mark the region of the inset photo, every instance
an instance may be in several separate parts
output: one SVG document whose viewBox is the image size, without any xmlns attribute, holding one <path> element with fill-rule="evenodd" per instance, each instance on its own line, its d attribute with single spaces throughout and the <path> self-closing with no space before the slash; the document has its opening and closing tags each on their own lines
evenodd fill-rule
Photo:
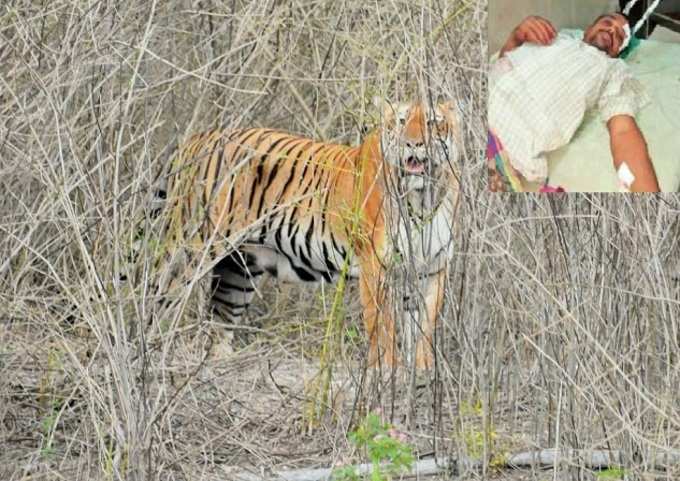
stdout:
<svg viewBox="0 0 680 481">
<path fill-rule="evenodd" d="M 680 187 L 680 24 L 680 0 L 649 0 L 611 1 L 572 0 L 557 3 L 546 0 L 489 0 L 489 82 L 487 163 L 489 175 L 489 189 L 494 192 L 645 192 L 678 191 Z"/>
</svg>

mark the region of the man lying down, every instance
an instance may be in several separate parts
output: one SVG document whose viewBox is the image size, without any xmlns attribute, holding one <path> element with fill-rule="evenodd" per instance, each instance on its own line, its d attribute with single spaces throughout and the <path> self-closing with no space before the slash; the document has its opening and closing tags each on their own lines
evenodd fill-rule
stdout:
<svg viewBox="0 0 680 481">
<path fill-rule="evenodd" d="M 630 40 L 630 28 L 624 15 L 617 13 L 600 16 L 585 32 L 581 40 L 556 31 L 548 20 L 534 16 L 526 18 L 513 31 L 500 52 L 498 60 L 491 66 L 488 117 L 490 132 L 487 152 L 491 191 L 547 190 L 548 170 L 546 154 L 569 143 L 588 110 L 596 108 L 608 128 L 614 167 L 623 183 L 622 190 L 656 192 L 659 186 L 644 138 L 635 121 L 634 116 L 649 100 L 641 84 L 633 77 L 626 64 L 618 57 Z M 606 159 L 592 159 L 594 163 Z"/>
</svg>

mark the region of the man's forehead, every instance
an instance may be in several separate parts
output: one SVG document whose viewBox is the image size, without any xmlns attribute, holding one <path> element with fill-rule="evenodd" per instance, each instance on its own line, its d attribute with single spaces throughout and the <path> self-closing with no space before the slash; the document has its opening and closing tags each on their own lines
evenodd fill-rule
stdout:
<svg viewBox="0 0 680 481">
<path fill-rule="evenodd" d="M 625 24 L 629 22 L 628 21 L 627 19 L 623 14 L 619 13 L 612 13 L 610 14 L 606 14 L 601 16 L 597 19 L 596 23 L 603 20 L 607 19 L 621 24 Z"/>
</svg>

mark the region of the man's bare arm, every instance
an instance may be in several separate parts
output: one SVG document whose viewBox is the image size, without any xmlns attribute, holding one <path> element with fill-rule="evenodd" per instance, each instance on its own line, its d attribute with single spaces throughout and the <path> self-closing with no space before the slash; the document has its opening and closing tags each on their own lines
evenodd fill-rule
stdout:
<svg viewBox="0 0 680 481">
<path fill-rule="evenodd" d="M 555 28 L 550 21 L 538 16 L 529 16 L 522 21 L 512 32 L 500 52 L 499 57 L 502 57 L 506 53 L 517 48 L 527 42 L 543 45 L 549 45 L 553 41 L 557 34 Z"/>
<path fill-rule="evenodd" d="M 660 192 L 658 181 L 647 149 L 646 142 L 633 117 L 626 115 L 618 115 L 613 117 L 607 122 L 610 138 L 610 143 L 614 166 L 617 171 L 623 162 L 627 164 L 635 179 L 630 189 L 634 192 Z"/>
</svg>

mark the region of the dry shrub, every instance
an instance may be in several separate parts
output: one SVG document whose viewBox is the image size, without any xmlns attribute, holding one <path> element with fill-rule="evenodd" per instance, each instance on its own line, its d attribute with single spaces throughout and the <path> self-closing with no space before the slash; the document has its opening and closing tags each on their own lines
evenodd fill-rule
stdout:
<svg viewBox="0 0 680 481">
<path fill-rule="evenodd" d="M 493 464 L 504 451 L 536 446 L 623 449 L 634 473 L 648 470 L 640 460 L 654 450 L 678 446 L 678 288 L 670 276 L 678 271 L 678 202 L 672 197 L 571 196 L 487 196 L 482 158 L 485 138 L 485 2 L 223 1 L 54 0 L 49 2 L 11 1 L 0 8 L 0 356 L 0 478 L 17 479 L 27 476 L 78 479 L 230 479 L 236 470 L 326 465 L 354 459 L 345 435 L 369 409 L 378 409 L 408 435 L 419 451 L 482 457 Z M 214 126 L 269 126 L 334 141 L 357 143 L 378 118 L 370 100 L 376 95 L 399 101 L 421 93 L 460 100 L 466 145 L 460 164 L 464 194 L 456 231 L 457 244 L 438 341 L 439 357 L 434 372 L 398 378 L 382 386 L 363 369 L 365 352 L 354 286 L 346 293 L 346 315 L 325 414 L 312 429 L 306 415 L 333 288 L 303 289 L 269 283 L 251 315 L 262 323 L 246 329 L 247 343 L 231 351 L 208 314 L 199 288 L 180 309 L 162 317 L 152 290 L 154 267 L 145 255 L 131 261 L 130 252 L 148 218 L 154 182 L 177 144 L 191 133 Z M 141 253 L 149 252 L 155 239 L 142 234 Z"/>
<path fill-rule="evenodd" d="M 153 294 L 154 266 L 147 255 L 158 241 L 147 235 L 154 185 L 176 145 L 194 132 L 216 126 L 269 126 L 332 141 L 355 143 L 378 122 L 373 96 L 405 101 L 417 94 L 461 100 L 467 146 L 462 163 L 466 189 L 481 185 L 480 158 L 484 137 L 485 83 L 484 2 L 214 1 L 59 0 L 47 2 L 11 1 L 0 8 L 0 189 L 0 294 L 1 298 L 0 427 L 2 477 L 12 479 L 30 475 L 63 476 L 73 479 L 193 479 L 223 473 L 227 466 L 265 466 L 289 459 L 294 446 L 311 439 L 324 445 L 314 456 L 323 462 L 346 451 L 344 437 L 354 411 L 330 414 L 323 425 L 309 433 L 303 414 L 307 397 L 304 384 L 313 378 L 331 286 L 313 292 L 269 284 L 265 301 L 254 309 L 266 327 L 249 329 L 247 346 L 235 352 L 216 334 L 200 294 L 188 297 L 181 310 L 161 311 Z M 352 357 L 362 358 L 363 344 L 355 335 L 337 362 L 351 373 Z M 349 378 L 345 404 L 332 394 L 339 407 L 350 404 L 361 380 Z M 356 302 L 348 296 L 348 324 L 356 323 Z M 273 372 L 292 383 L 290 389 L 276 383 Z M 143 253 L 135 259 L 133 245 Z"/>
</svg>

